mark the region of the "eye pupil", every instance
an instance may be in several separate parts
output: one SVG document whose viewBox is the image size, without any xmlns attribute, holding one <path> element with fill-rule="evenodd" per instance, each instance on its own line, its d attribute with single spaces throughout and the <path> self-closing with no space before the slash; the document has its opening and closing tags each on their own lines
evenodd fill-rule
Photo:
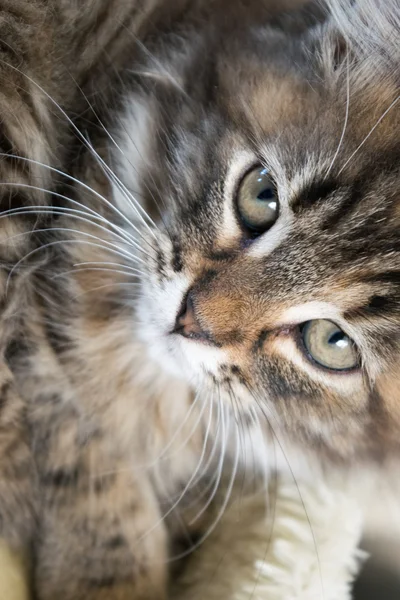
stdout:
<svg viewBox="0 0 400 600">
<path fill-rule="evenodd" d="M 337 346 L 341 348 L 345 348 L 349 343 L 349 341 L 347 337 L 343 332 L 339 331 L 330 336 L 328 343 L 333 346 Z"/>
<path fill-rule="evenodd" d="M 275 198 L 275 194 L 273 190 L 270 188 L 265 188 L 263 191 L 258 194 L 257 199 L 262 200 L 272 200 Z M 275 208 L 277 204 L 275 201 Z"/>
</svg>

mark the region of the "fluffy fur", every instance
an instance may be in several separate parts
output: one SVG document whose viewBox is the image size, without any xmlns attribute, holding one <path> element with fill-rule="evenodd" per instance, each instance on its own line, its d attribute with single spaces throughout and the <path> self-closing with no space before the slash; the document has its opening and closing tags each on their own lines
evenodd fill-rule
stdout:
<svg viewBox="0 0 400 600">
<path fill-rule="evenodd" d="M 351 585 L 364 555 L 357 549 L 361 531 L 362 520 L 359 506 L 352 498 L 346 485 L 329 486 L 320 481 L 313 485 L 301 485 L 301 498 L 297 486 L 291 479 L 274 482 L 268 495 L 261 493 L 243 498 L 233 504 L 225 513 L 220 524 L 189 561 L 184 571 L 173 585 L 171 596 L 176 600 L 195 600 L 205 598 L 223 600 L 248 600 L 249 596 L 257 600 L 286 600 L 290 598 L 301 600 L 313 600 L 323 593 L 326 600 L 346 600 L 351 598 Z M 26 584 L 26 568 L 20 558 L 12 555 L 4 545 L 0 549 L 0 600 L 28 600 L 29 594 Z"/>
<path fill-rule="evenodd" d="M 201 598 L 243 600 L 251 597 L 257 600 L 282 600 L 286 599 L 311 600 L 321 597 L 331 600 L 343 600 L 352 598 L 352 585 L 364 556 L 358 548 L 362 526 L 362 518 L 359 505 L 352 498 L 347 485 L 328 485 L 322 482 L 300 486 L 301 493 L 291 478 L 283 479 L 277 481 L 272 495 L 267 499 L 261 494 L 238 501 L 227 511 L 216 531 L 190 561 L 183 575 L 179 578 L 174 591 L 174 598 L 196 600 Z"/>
<path fill-rule="evenodd" d="M 4 318 L 1 427 L 4 455 L 0 510 L 3 533 L 17 546 L 32 544 L 34 592 L 40 600 L 164 599 L 186 555 L 205 539 L 233 496 L 253 493 L 276 468 L 293 469 L 292 460 L 276 464 L 275 447 L 294 446 L 302 463 L 316 456 L 326 464 L 357 465 L 360 460 L 382 459 L 399 451 L 398 369 L 399 351 L 398 144 L 399 96 L 397 51 L 386 32 L 399 33 L 398 3 L 390 1 L 390 12 L 377 0 L 364 3 L 332 2 L 333 17 L 316 5 L 285 15 L 281 5 L 266 1 L 162 2 L 106 4 L 93 1 L 65 51 L 66 67 L 76 62 L 79 91 L 61 115 L 76 139 L 67 136 L 68 173 L 42 185 L 56 190 L 50 211 L 34 207 L 30 213 L 50 218 L 30 239 L 41 251 L 28 255 L 29 271 L 16 266 L 4 274 Z M 318 367 L 301 348 L 298 326 L 311 319 L 332 319 L 356 342 L 361 358 L 360 368 L 341 374 Z M 256 239 L 237 215 L 237 193 L 243 176 L 256 164 L 272 173 L 281 206 L 277 223 Z M 190 302 L 195 336 L 182 336 L 178 323 Z M 63 6 L 63 36 L 80 13 L 68 2 Z M 26 260 L 27 246 L 17 253 Z M 378 10 L 379 23 L 370 34 Z"/>
</svg>

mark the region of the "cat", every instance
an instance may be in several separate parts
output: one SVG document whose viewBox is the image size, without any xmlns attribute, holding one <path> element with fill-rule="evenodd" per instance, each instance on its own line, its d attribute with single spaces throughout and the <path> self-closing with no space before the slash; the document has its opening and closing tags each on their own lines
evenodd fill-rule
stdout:
<svg viewBox="0 0 400 600">
<path fill-rule="evenodd" d="M 208 511 L 220 486 L 227 491 L 221 502 L 222 511 L 236 482 L 246 477 L 245 486 L 259 485 L 266 476 L 269 447 L 287 440 L 300 452 L 342 465 L 383 459 L 398 452 L 398 238 L 397 229 L 399 85 L 398 81 L 400 9 L 398 2 L 331 0 L 328 11 L 318 6 L 284 14 L 268 1 L 211 2 L 143 3 L 130 25 L 131 10 L 116 20 L 118 33 L 131 33 L 122 40 L 116 32 L 106 44 L 98 31 L 99 48 L 116 47 L 115 54 L 103 50 L 72 88 L 76 95 L 62 115 L 67 126 L 67 175 L 36 187 L 55 189 L 50 220 L 28 239 L 38 247 L 28 277 L 22 277 L 23 262 L 6 274 L 18 306 L 18 328 L 13 322 L 4 353 L 17 398 L 1 400 L 11 415 L 1 426 L 16 421 L 17 441 L 11 448 L 24 455 L 12 470 L 18 502 L 8 489 L 0 488 L 6 530 L 16 528 L 15 506 L 21 506 L 23 528 L 12 534 L 14 543 L 32 541 L 35 593 L 40 600 L 166 598 L 172 563 L 201 541 L 213 525 Z M 86 45 L 78 35 L 66 63 L 78 62 Z M 11 323 L 12 303 L 8 300 L 5 321 Z M 31 209 L 37 219 L 49 211 Z M 64 94 L 51 92 L 59 105 Z M 52 155 L 41 162 L 55 164 Z"/>
</svg>

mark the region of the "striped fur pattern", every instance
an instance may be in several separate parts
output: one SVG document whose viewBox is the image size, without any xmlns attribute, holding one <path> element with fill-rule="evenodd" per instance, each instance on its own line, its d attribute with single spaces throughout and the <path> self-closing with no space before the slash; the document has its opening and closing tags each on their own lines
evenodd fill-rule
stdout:
<svg viewBox="0 0 400 600">
<path fill-rule="evenodd" d="M 4 320 L 4 368 L 0 443 L 13 465 L 0 480 L 0 525 L 15 545 L 33 541 L 34 588 L 38 600 L 165 599 L 178 562 L 216 526 L 209 505 L 218 500 L 222 512 L 238 483 L 241 493 L 262 484 L 270 468 L 288 468 L 275 462 L 274 446 L 289 444 L 302 449 L 298 461 L 317 455 L 329 464 L 353 465 L 365 460 L 383 460 L 397 452 L 400 423 L 399 382 L 400 257 L 399 240 L 399 9 L 398 0 L 333 0 L 281 13 L 299 2 L 275 3 L 267 0 L 116 2 L 90 0 L 86 14 L 73 1 L 60 0 L 59 11 L 43 10 L 54 29 L 54 54 L 43 48 L 44 62 L 60 57 L 41 84 L 65 111 L 62 119 L 47 95 L 35 99 L 44 103 L 34 146 L 17 148 L 19 155 L 70 170 L 52 182 L 47 169 L 29 173 L 35 186 L 56 190 L 50 210 L 31 209 L 37 219 L 48 219 L 9 260 L 13 265 L 39 243 L 41 250 L 4 275 Z M 359 370 L 341 374 L 322 369 L 307 359 L 298 341 L 298 325 L 311 319 L 332 319 L 354 339 L 362 358 Z M 277 224 L 255 240 L 245 232 L 235 210 L 238 185 L 247 171 L 257 163 L 267 167 L 275 180 L 281 208 Z M 197 321 L 207 334 L 207 344 L 174 333 L 175 322 L 190 291 Z M 6 519 L 18 497 L 21 517 Z M 47 195 L 37 190 L 36 206 L 49 202 Z M 3 165 L 24 163 L 8 156 Z M 21 218 L 9 221 L 25 227 Z"/>
</svg>

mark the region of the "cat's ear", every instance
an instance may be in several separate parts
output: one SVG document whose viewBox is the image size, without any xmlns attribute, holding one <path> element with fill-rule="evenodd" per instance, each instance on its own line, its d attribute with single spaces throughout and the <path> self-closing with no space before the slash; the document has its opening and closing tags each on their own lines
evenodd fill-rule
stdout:
<svg viewBox="0 0 400 600">
<path fill-rule="evenodd" d="M 326 10 L 322 19 L 307 30 L 305 38 L 310 54 L 319 59 L 320 66 L 325 78 L 329 78 L 330 75 L 334 76 L 343 70 L 348 68 L 349 62 L 352 57 L 352 47 L 345 35 L 338 25 L 336 19 Z"/>
<path fill-rule="evenodd" d="M 337 27 L 336 23 L 331 17 L 325 25 L 323 34 L 321 38 L 321 58 L 325 73 L 332 73 L 339 72 L 343 69 L 348 67 L 352 52 L 351 47 L 341 31 Z"/>
<path fill-rule="evenodd" d="M 398 65 L 400 58 L 400 46 L 398 42 L 400 33 L 400 4 L 398 0 L 337 0 L 324 0 L 326 15 L 325 23 L 321 38 L 322 47 L 325 57 L 334 70 L 338 70 L 349 59 L 353 59 L 360 67 L 360 73 L 367 68 L 377 71 L 398 71 Z"/>
</svg>

